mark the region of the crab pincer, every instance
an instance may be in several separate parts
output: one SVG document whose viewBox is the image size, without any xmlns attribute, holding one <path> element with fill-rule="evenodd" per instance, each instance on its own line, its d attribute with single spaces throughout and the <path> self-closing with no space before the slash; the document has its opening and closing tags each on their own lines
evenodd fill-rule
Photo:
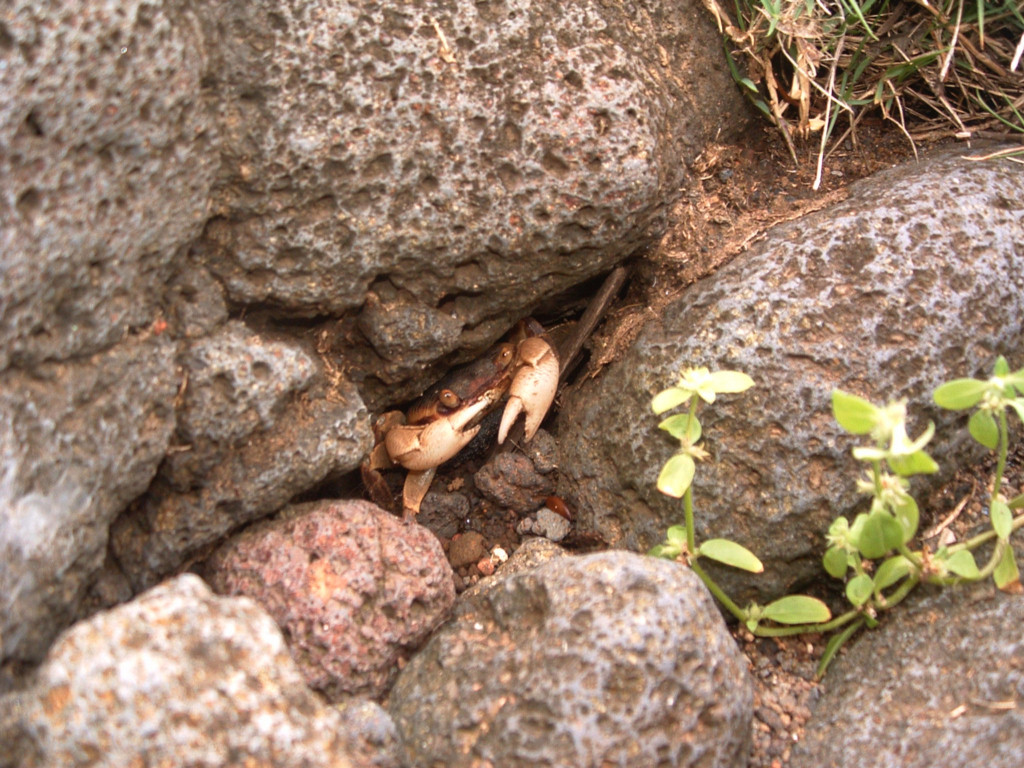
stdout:
<svg viewBox="0 0 1024 768">
<path fill-rule="evenodd" d="M 559 360 L 551 346 L 541 336 L 532 336 L 520 342 L 518 348 L 519 364 L 509 389 L 509 398 L 503 413 L 498 434 L 498 443 L 502 445 L 520 414 L 525 414 L 525 438 L 528 442 L 533 437 L 551 406 L 557 390 L 559 378 Z"/>
</svg>

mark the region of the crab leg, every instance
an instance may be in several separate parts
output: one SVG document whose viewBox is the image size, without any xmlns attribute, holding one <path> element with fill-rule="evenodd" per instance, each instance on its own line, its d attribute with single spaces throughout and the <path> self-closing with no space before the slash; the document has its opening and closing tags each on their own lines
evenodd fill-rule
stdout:
<svg viewBox="0 0 1024 768">
<path fill-rule="evenodd" d="M 533 437 L 551 406 L 557 390 L 559 375 L 559 362 L 556 354 L 547 342 L 539 336 L 524 339 L 519 345 L 518 352 L 522 366 L 514 376 L 509 392 L 510 396 L 503 414 L 498 434 L 498 444 L 503 443 L 520 414 L 525 413 L 525 438 L 528 442 Z"/>
<path fill-rule="evenodd" d="M 436 467 L 421 471 L 409 471 L 404 482 L 402 495 L 403 505 L 403 516 L 405 520 L 413 520 L 418 514 L 423 500 L 429 489 L 436 472 Z"/>
</svg>

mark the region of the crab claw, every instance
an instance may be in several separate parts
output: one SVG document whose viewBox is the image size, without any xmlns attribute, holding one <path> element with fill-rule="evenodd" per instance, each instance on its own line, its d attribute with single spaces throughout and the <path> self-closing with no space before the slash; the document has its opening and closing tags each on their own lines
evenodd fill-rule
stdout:
<svg viewBox="0 0 1024 768">
<path fill-rule="evenodd" d="M 385 440 L 386 449 L 394 462 L 412 471 L 422 471 L 436 468 L 452 458 L 476 436 L 480 426 L 467 427 L 472 421 L 486 411 L 494 401 L 493 396 L 485 396 L 475 403 L 444 417 L 440 417 L 424 425 L 401 425 L 393 427 L 387 434 Z"/>
<path fill-rule="evenodd" d="M 525 413 L 525 440 L 531 440 L 551 406 L 556 393 L 559 377 L 559 362 L 556 354 L 549 344 L 538 335 L 521 341 L 518 350 L 521 366 L 514 376 L 509 392 L 510 396 L 504 411 L 498 433 L 499 445 L 504 442 L 511 428 L 521 413 Z"/>
</svg>

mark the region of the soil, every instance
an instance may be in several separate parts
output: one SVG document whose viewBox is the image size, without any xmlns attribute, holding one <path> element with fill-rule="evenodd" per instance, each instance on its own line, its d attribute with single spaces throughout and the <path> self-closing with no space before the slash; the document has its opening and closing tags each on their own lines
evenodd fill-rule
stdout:
<svg viewBox="0 0 1024 768">
<path fill-rule="evenodd" d="M 800 163 L 796 167 L 783 142 L 768 129 L 756 129 L 744 144 L 710 146 L 693 164 L 696 181 L 673 210 L 669 229 L 661 241 L 634 264 L 626 288 L 588 344 L 589 358 L 574 378 L 596 376 L 632 342 L 646 321 L 694 281 L 704 278 L 755 243 L 770 227 L 844 200 L 849 184 L 875 172 L 914 158 L 914 151 L 904 136 L 887 124 L 861 125 L 856 143 L 849 140 L 835 149 L 824 164 L 819 189 L 812 188 L 817 174 L 817 143 L 799 147 Z M 513 511 L 479 493 L 474 476 L 486 462 L 495 463 L 493 451 L 441 470 L 417 520 L 436 532 L 451 560 L 460 592 L 491 573 L 519 546 L 525 525 L 536 525 L 537 512 Z M 820 690 L 815 671 L 828 637 L 817 636 L 763 639 L 737 627 L 733 633 L 748 658 L 756 689 L 750 768 L 780 768 L 789 764 L 794 744 L 800 740 Z M 922 530 L 933 550 L 942 536 L 964 537 L 971 530 L 987 525 L 984 502 L 991 466 L 964 469 L 953 481 L 922 503 Z M 557 502 L 544 497 L 543 477 L 553 469 L 543 456 L 535 458 L 535 508 L 549 507 L 562 514 Z M 1006 480 L 1016 494 L 1024 484 L 1024 449 L 1011 461 Z M 560 542 L 575 552 L 601 548 L 604 542 L 582 539 L 571 532 Z M 388 480 L 395 492 L 400 490 L 401 478 L 394 474 Z M 507 483 L 514 488 L 521 481 L 510 477 Z M 931 532 L 943 521 L 947 521 L 939 533 Z"/>
</svg>

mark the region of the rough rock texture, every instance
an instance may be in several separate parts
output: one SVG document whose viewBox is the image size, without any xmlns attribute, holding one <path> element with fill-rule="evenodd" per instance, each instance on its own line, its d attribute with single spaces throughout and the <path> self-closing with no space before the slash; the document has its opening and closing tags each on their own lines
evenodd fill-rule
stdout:
<svg viewBox="0 0 1024 768">
<path fill-rule="evenodd" d="M 163 285 L 172 273 L 176 257 L 201 230 L 218 157 L 210 152 L 213 123 L 200 99 L 200 79 L 207 59 L 194 17 L 180 5 L 143 0 L 33 3 L 14 0 L 0 10 L 0 259 L 0 599 L 3 668 L 0 689 L 7 685 L 7 673 L 24 661 L 39 661 L 53 637 L 76 614 L 81 597 L 103 560 L 110 520 L 147 486 L 171 437 L 176 379 L 173 343 L 162 334 Z"/>
<path fill-rule="evenodd" d="M 745 664 L 703 586 L 692 573 L 671 563 L 621 552 L 563 558 L 494 581 L 467 594 L 458 605 L 455 620 L 441 629 L 400 674 L 388 703 L 413 765 L 596 765 L 735 766 L 745 760 L 749 744 L 752 691 Z"/>
<path fill-rule="evenodd" d="M 12 662 L 38 662 L 55 636 L 77 613 L 78 605 L 103 562 L 107 547 L 109 526 L 119 510 L 147 488 L 170 441 L 173 429 L 173 403 L 177 384 L 174 372 L 173 346 L 165 337 L 152 335 L 127 341 L 107 352 L 70 362 L 39 364 L 31 376 L 13 369 L 0 372 L 0 633 L 4 658 Z"/>
<path fill-rule="evenodd" d="M 1024 599 L 1019 595 L 1005 595 L 987 584 L 944 591 L 895 610 L 877 631 L 864 633 L 847 653 L 834 663 L 824 680 L 825 694 L 818 701 L 793 760 L 793 768 L 871 768 L 885 764 L 913 768 L 944 765 L 966 768 L 993 768 L 1018 765 L 1024 752 L 1024 641 L 1020 630 L 1024 617 Z"/>
<path fill-rule="evenodd" d="M 211 582 L 219 592 L 251 596 L 270 613 L 287 635 L 291 651 L 308 683 L 334 700 L 351 694 L 383 695 L 401 664 L 449 614 L 455 597 L 451 568 L 437 539 L 425 528 L 409 524 L 365 501 L 318 502 L 287 508 L 280 518 L 249 528 L 218 551 L 207 566 Z"/>
<path fill-rule="evenodd" d="M 539 473 L 528 456 L 519 453 L 503 452 L 495 455 L 474 475 L 474 483 L 482 495 L 498 506 L 514 510 L 521 515 L 536 511 L 538 507 L 542 506 L 545 498 L 553 493 L 555 486 L 553 478 Z"/>
<path fill-rule="evenodd" d="M 340 716 L 341 722 L 340 729 L 344 735 L 347 750 L 353 759 L 353 763 L 374 768 L 404 768 L 403 754 L 397 729 L 389 714 L 376 702 L 360 698 L 353 698 L 337 704 L 334 708 Z"/>
<path fill-rule="evenodd" d="M 315 316 L 359 308 L 373 288 L 359 323 L 380 356 L 364 362 L 386 381 L 402 378 L 457 346 L 479 351 L 513 325 L 537 299 L 601 272 L 646 243 L 664 226 L 666 213 L 685 180 L 686 165 L 718 130 L 735 131 L 749 113 L 725 66 L 715 26 L 700 6 L 653 0 L 635 5 L 592 0 L 564 5 L 522 0 L 486 2 L 422 0 L 397 5 L 370 1 L 259 0 L 248 4 L 212 4 L 202 10 L 212 55 L 208 84 L 216 96 L 225 163 L 215 188 L 213 215 L 204 233 L 201 251 L 236 303 L 267 304 L 294 315 Z"/>
<path fill-rule="evenodd" d="M 0 12 L 0 93 L 0 179 L 0 251 L 3 255 L 3 300 L 0 304 L 0 369 L 96 352 L 120 340 L 129 330 L 151 324 L 160 309 L 160 286 L 169 274 L 173 257 L 200 232 L 218 159 L 211 150 L 212 121 L 200 98 L 200 82 L 207 57 L 194 17 L 181 4 L 140 0 L 57 0 L 43 4 L 27 0 L 11 0 Z"/>
<path fill-rule="evenodd" d="M 848 201 L 771 230 L 761 243 L 703 282 L 691 286 L 644 330 L 625 357 L 570 397 L 558 419 L 563 468 L 572 481 L 560 491 L 578 510 L 578 529 L 596 531 L 612 544 L 642 551 L 661 540 L 668 526 L 682 521 L 682 504 L 656 492 L 657 473 L 678 444 L 659 430 L 648 401 L 654 393 L 675 382 L 679 369 L 690 366 L 742 370 L 753 377 L 757 387 L 739 396 L 723 396 L 701 410 L 705 447 L 713 456 L 699 467 L 694 486 L 699 534 L 732 538 L 752 548 L 765 563 L 766 573 L 747 578 L 723 571 L 722 579 L 739 597 L 745 588 L 776 596 L 797 582 L 820 573 L 824 534 L 834 516 L 856 510 L 855 482 L 862 470 L 849 454 L 854 440 L 842 433 L 831 416 L 830 392 L 838 387 L 878 402 L 909 397 L 917 435 L 930 417 L 940 427 L 930 450 L 938 461 L 972 455 L 963 419 L 931 406 L 931 390 L 945 380 L 987 372 L 1000 352 L 1020 364 L 1024 323 L 1024 174 L 1010 161 L 970 162 L 957 151 L 890 170 L 852 186 Z"/>
<path fill-rule="evenodd" d="M 170 453 L 149 493 L 118 520 L 112 532 L 113 554 L 137 590 L 147 587 L 239 526 L 277 510 L 296 495 L 317 485 L 330 475 L 354 469 L 370 447 L 369 415 L 353 386 L 339 379 L 333 390 L 328 390 L 316 359 L 298 343 L 259 336 L 235 321 L 211 336 L 201 337 L 184 353 L 182 363 L 187 375 L 187 387 L 179 401 L 177 445 Z"/>
<path fill-rule="evenodd" d="M 187 765 L 191 766 L 258 765 L 332 766 L 373 765 L 371 761 L 350 760 L 342 718 L 306 688 L 278 629 L 267 615 L 248 599 L 215 597 L 197 577 L 186 574 L 151 591 L 136 600 L 74 626 L 52 648 L 31 689 L 5 697 L 4 705 L 12 714 L 2 719 L 6 766 L 80 766 Z"/>
</svg>

